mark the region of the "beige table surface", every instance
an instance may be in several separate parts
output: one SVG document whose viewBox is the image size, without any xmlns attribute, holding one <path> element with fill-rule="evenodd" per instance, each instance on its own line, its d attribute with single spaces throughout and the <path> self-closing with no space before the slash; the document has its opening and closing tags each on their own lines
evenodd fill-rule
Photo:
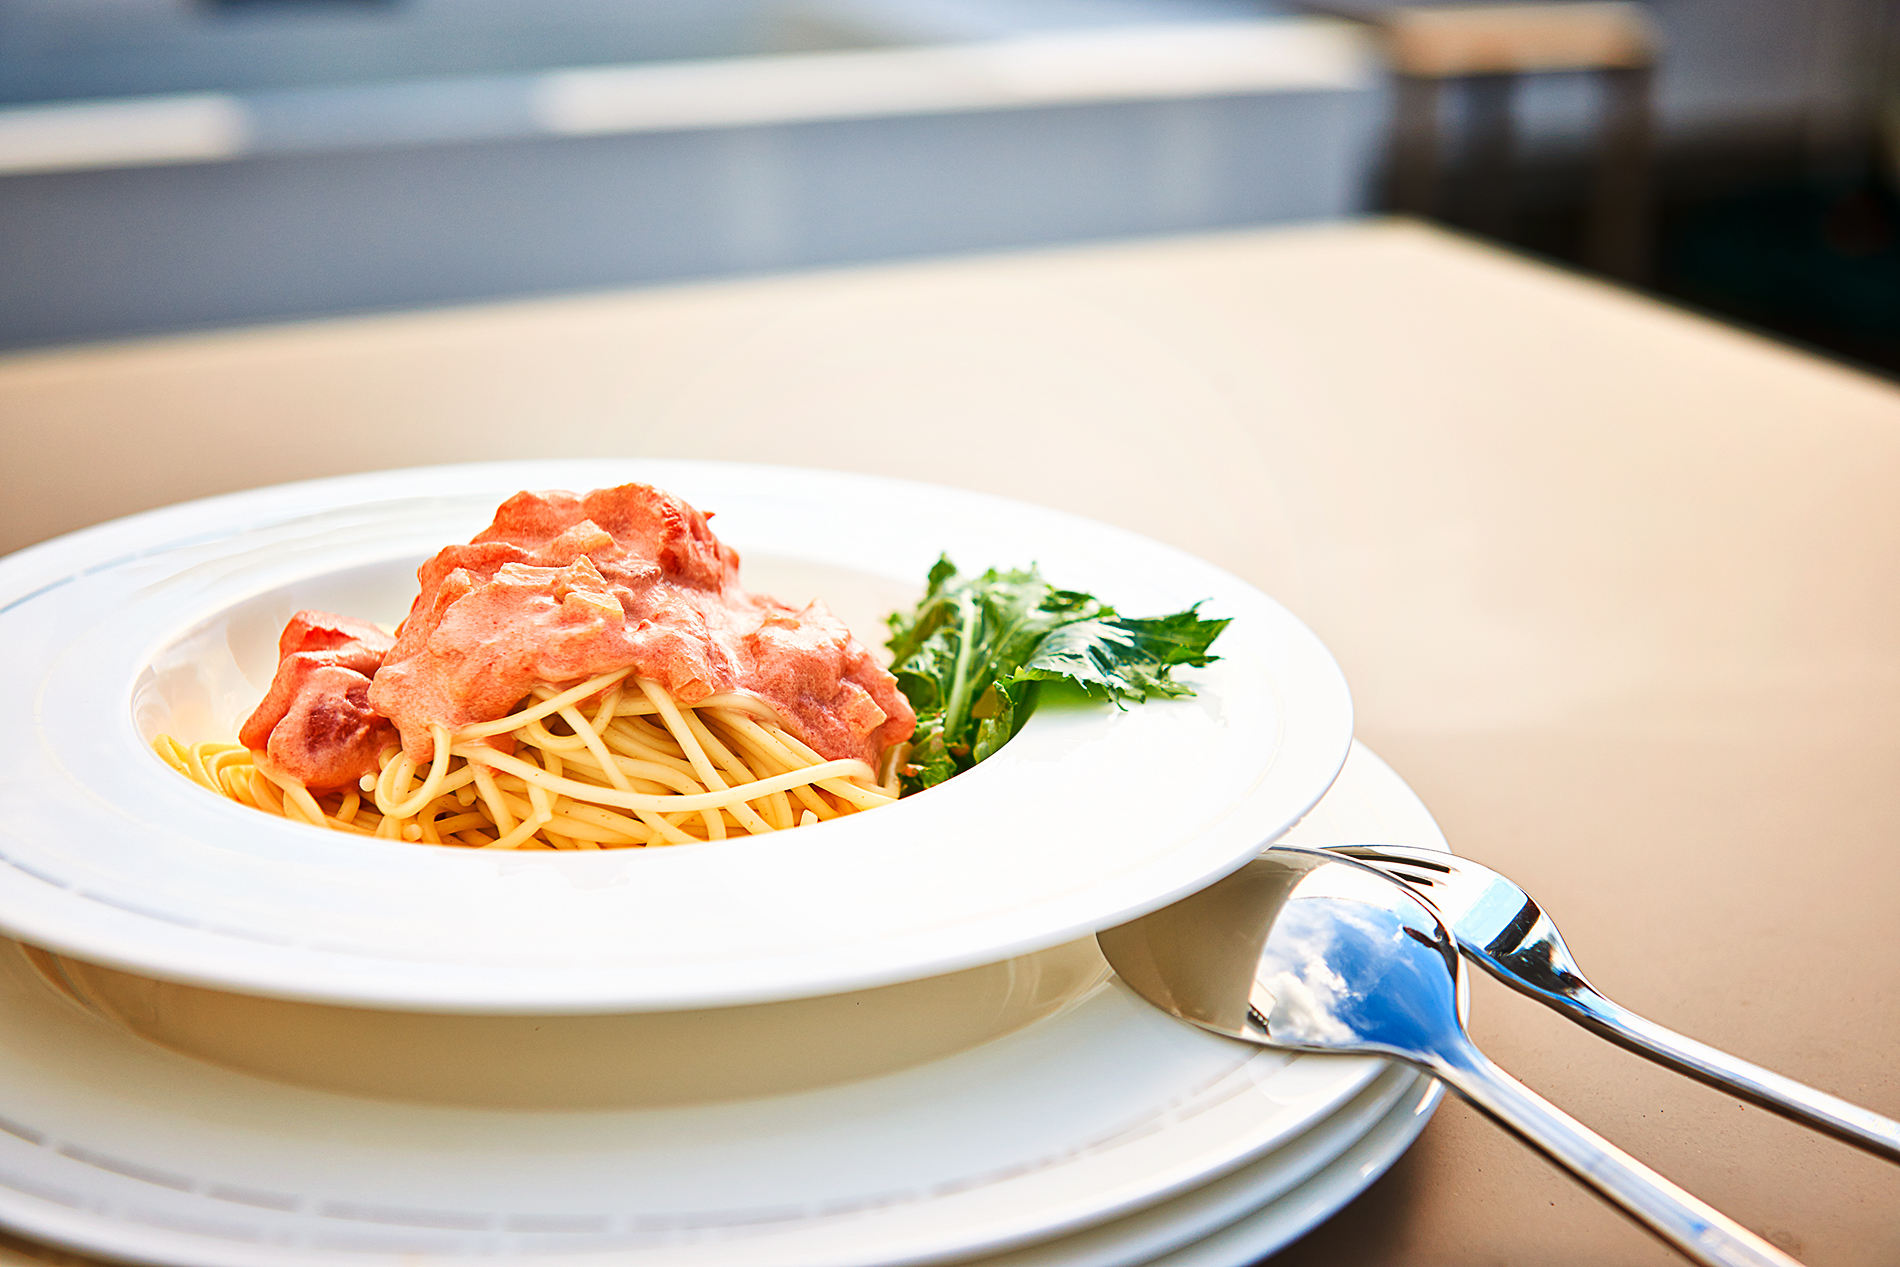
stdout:
<svg viewBox="0 0 1900 1267">
<path fill-rule="evenodd" d="M 1239 234 L 392 316 L 0 358 L 0 549 L 186 497 L 378 467 L 537 454 L 691 456 L 832 467 L 913 477 L 1043 502 L 1151 534 L 1222 564 L 1279 597 L 1330 643 L 1354 687 L 1359 733 L 1422 793 L 1457 849 L 1509 872 L 1542 898 L 1600 987 L 1657 1020 L 1892 1116 L 1900 1114 L 1900 390 L 1776 345 L 1414 225 L 1395 223 Z M 1624 1055 L 1484 980 L 1474 992 L 1473 1031 L 1498 1061 L 1599 1131 L 1816 1267 L 1900 1263 L 1900 1169 Z M 1302 1264 L 1654 1264 L 1672 1255 L 1464 1106 L 1448 1102 L 1407 1157 L 1356 1202 L 1277 1261 Z"/>
</svg>

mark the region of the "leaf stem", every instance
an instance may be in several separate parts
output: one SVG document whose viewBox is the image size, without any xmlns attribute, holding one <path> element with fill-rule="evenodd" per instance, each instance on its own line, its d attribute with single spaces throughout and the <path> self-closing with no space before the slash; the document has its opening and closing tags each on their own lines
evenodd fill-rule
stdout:
<svg viewBox="0 0 1900 1267">
<path fill-rule="evenodd" d="M 959 646 L 953 672 L 951 687 L 945 709 L 945 718 L 942 732 L 946 742 L 955 742 L 964 726 L 969 705 L 972 665 L 975 654 L 977 626 L 980 613 L 973 596 L 967 591 L 958 597 L 959 627 Z"/>
</svg>

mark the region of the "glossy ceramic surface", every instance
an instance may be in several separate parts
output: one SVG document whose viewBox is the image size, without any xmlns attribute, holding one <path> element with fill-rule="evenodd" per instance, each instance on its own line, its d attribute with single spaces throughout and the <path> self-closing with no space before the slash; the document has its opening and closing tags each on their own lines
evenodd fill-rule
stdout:
<svg viewBox="0 0 1900 1267">
<path fill-rule="evenodd" d="M 1285 1245 L 1339 1209 L 1394 1162 L 1428 1122 L 1443 1093 L 1441 1085 L 1395 1065 L 1358 1099 L 1307 1133 L 1237 1171 L 1137 1213 L 1092 1228 L 972 1262 L 973 1267 L 1169 1267 L 1191 1263 L 1201 1267 L 1243 1267 Z M 1386 1087 L 1403 1084 L 1404 1090 L 1393 1101 Z"/>
<path fill-rule="evenodd" d="M 1443 1093 L 1441 1083 L 1422 1081 L 1419 1091 L 1396 1106 L 1374 1129 L 1345 1149 L 1334 1161 L 1289 1191 L 1205 1237 L 1149 1261 L 1145 1267 L 1250 1267 L 1296 1240 L 1339 1211 L 1396 1162 L 1427 1124 Z"/>
<path fill-rule="evenodd" d="M 653 1107 L 713 1102 L 832 1086 L 908 1068 L 998 1039 L 1077 1002 L 1109 976 L 1091 938 L 956 973 L 817 998 L 684 1011 L 557 1015 L 445 1014 L 350 1008 L 218 991 L 120 972 L 8 942 L 54 988 L 98 1017 L 162 1046 L 237 1070 L 311 1088 L 424 1103 L 539 1110 Z"/>
<path fill-rule="evenodd" d="M 844 474 L 686 462 L 526 462 L 384 473 L 269 489 L 170 508 L 64 537 L 0 561 L 0 710 L 35 721 L 0 735 L 11 809 L 0 831 L 0 928 L 33 944 L 127 971 L 243 993 L 410 1010 L 576 1013 L 720 1006 L 835 993 L 940 974 L 1059 944 L 1198 888 L 1283 832 L 1320 798 L 1344 759 L 1352 728 L 1349 694 L 1334 662 L 1310 632 L 1259 591 L 1192 557 L 1121 530 L 1031 506 L 948 489 Z M 295 608 L 316 605 L 393 623 L 407 607 L 418 561 L 485 526 L 499 500 L 522 487 L 588 488 L 636 479 L 664 486 L 718 515 L 716 529 L 747 558 L 746 584 L 796 603 L 825 590 L 872 643 L 879 612 L 915 593 L 940 550 L 971 568 L 1037 563 L 1061 585 L 1100 592 L 1134 615 L 1172 610 L 1198 600 L 1232 621 L 1215 666 L 1191 673 L 1198 695 L 1134 708 L 1045 706 L 1003 752 L 968 775 L 884 810 L 769 837 L 674 849 L 528 856 L 413 847 L 322 833 L 223 802 L 180 779 L 146 749 L 161 729 L 188 739 L 229 735 L 269 680 L 275 631 Z"/>
<path fill-rule="evenodd" d="M 1153 1245 L 1188 1237 L 1315 1174 L 1368 1123 L 1299 1145 L 1310 1133 L 1413 1094 L 1379 1062 L 1263 1053 L 1178 1025 L 1111 983 L 1067 1010 L 998 1041 L 922 1067 L 825 1090 L 694 1107 L 582 1113 L 506 1112 L 377 1101 L 292 1087 L 217 1068 L 161 1049 L 78 1008 L 14 956 L 0 982 L 0 1219 L 23 1233 L 85 1250 L 202 1267 L 394 1262 L 406 1253 L 744 1266 L 922 1262 L 1027 1246 L 1150 1209 L 1284 1150 L 1286 1164 L 1240 1196 L 1218 1190 Z M 1358 748 L 1332 793 L 1293 835 L 1317 843 L 1378 836 L 1442 846 L 1430 817 L 1399 779 Z M 1388 1162 L 1411 1136 L 1390 1135 Z"/>
</svg>

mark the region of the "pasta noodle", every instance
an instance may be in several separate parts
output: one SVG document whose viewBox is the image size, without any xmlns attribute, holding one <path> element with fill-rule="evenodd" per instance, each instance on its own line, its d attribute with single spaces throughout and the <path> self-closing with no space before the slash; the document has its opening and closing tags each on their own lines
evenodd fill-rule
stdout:
<svg viewBox="0 0 1900 1267">
<path fill-rule="evenodd" d="M 626 667 L 567 688 L 541 684 L 507 716 L 454 730 L 435 724 L 433 758 L 421 765 L 393 744 L 381 753 L 378 773 L 354 787 L 315 793 L 260 766 L 243 745 L 211 742 L 186 745 L 165 734 L 153 741 L 159 756 L 193 781 L 243 805 L 326 828 L 387 839 L 472 848 L 582 850 L 693 843 L 786 829 L 886 805 L 897 799 L 896 769 L 903 744 L 886 752 L 881 773 L 858 759 L 827 760 L 792 734 L 769 705 L 749 695 L 722 693 L 686 706 Z"/>
<path fill-rule="evenodd" d="M 185 744 L 161 735 L 154 746 L 182 774 L 230 799 L 309 824 L 393 840 L 497 849 L 587 849 L 680 844 L 781 830 L 889 804 L 899 793 L 896 767 L 916 718 L 897 682 L 820 602 L 798 610 L 739 586 L 737 553 L 713 536 L 705 515 L 670 493 L 632 483 L 586 493 L 523 491 L 502 502 L 490 526 L 465 545 L 447 545 L 417 570 L 419 590 L 396 633 L 348 615 L 303 608 L 283 626 L 272 684 L 230 744 Z"/>
</svg>

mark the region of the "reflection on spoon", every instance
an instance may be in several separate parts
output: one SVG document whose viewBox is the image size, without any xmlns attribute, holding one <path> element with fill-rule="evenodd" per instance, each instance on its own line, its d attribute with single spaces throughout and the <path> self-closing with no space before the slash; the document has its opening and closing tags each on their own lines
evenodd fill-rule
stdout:
<svg viewBox="0 0 1900 1267">
<path fill-rule="evenodd" d="M 1320 851 L 1275 847 L 1221 882 L 1160 911 L 1097 934 L 1103 953 L 1127 985 L 1159 1008 L 1211 1031 L 1253 1043 L 1288 1050 L 1393 1057 L 1428 1072 L 1590 1186 L 1690 1259 L 1710 1267 L 1799 1267 L 1792 1258 L 1595 1135 L 1506 1074 L 1473 1045 L 1459 1018 L 1466 980 L 1455 940 L 1436 915 L 1405 885 L 1368 866 Z"/>
</svg>

